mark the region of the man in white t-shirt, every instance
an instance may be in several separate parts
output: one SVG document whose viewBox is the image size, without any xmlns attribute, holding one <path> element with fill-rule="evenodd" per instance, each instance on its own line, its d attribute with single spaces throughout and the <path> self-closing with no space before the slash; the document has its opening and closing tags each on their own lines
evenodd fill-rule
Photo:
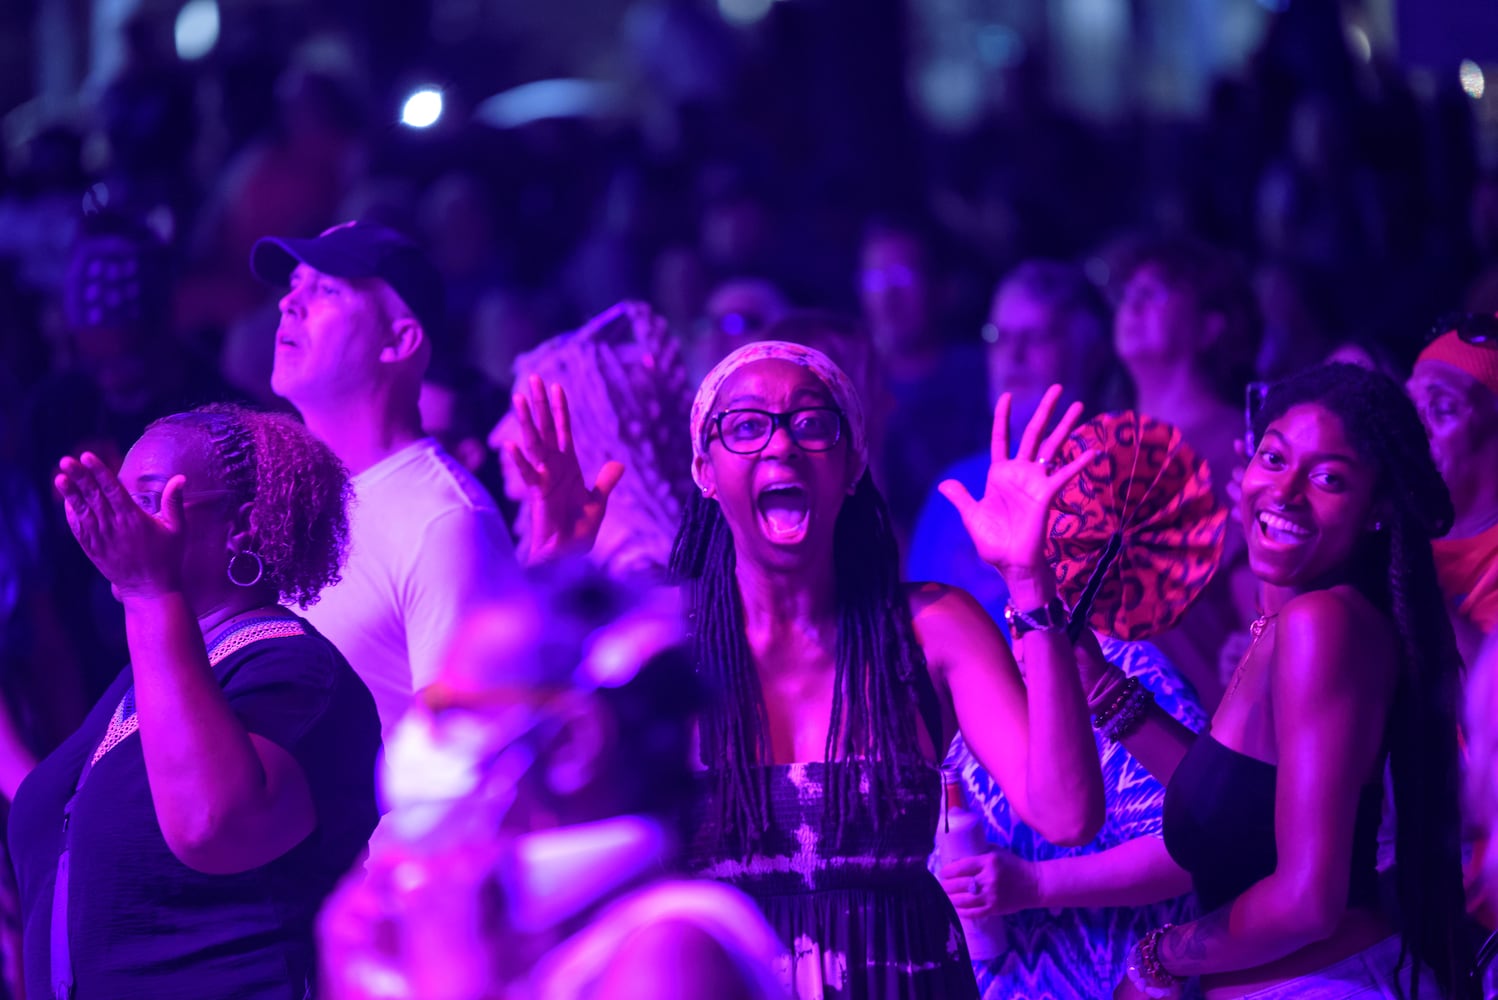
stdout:
<svg viewBox="0 0 1498 1000">
<path fill-rule="evenodd" d="M 311 431 L 337 454 L 352 475 L 349 555 L 340 580 L 304 613 L 311 623 L 338 646 L 372 691 L 387 734 L 417 692 L 432 682 L 456 626 L 469 606 L 501 596 L 520 576 L 511 539 L 495 503 L 471 473 L 422 430 L 418 406 L 421 382 L 442 326 L 445 296 L 440 276 L 423 250 L 393 230 L 372 223 L 350 222 L 310 239 L 265 238 L 256 243 L 250 264 L 262 281 L 291 288 L 281 301 L 271 384 L 275 393 L 295 405 Z M 562 419 L 543 423 L 541 439 L 531 433 L 532 457 L 551 468 L 541 505 L 561 510 L 570 527 L 602 506 L 618 474 L 600 475 L 597 490 L 583 489 L 569 441 L 557 447 L 556 424 L 565 428 L 565 400 L 558 397 Z"/>
</svg>

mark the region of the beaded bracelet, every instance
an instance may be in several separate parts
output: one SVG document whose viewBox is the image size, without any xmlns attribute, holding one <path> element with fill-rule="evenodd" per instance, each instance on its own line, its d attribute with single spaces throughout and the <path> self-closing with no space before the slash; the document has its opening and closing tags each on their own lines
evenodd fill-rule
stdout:
<svg viewBox="0 0 1498 1000">
<path fill-rule="evenodd" d="M 1133 945 L 1126 960 L 1126 974 L 1133 985 L 1142 993 L 1153 1000 L 1161 1000 L 1175 996 L 1184 980 L 1166 971 L 1159 958 L 1159 944 L 1164 935 L 1174 925 L 1167 924 L 1151 931 Z"/>
<path fill-rule="evenodd" d="M 1095 715 L 1112 702 L 1122 687 L 1127 684 L 1128 677 L 1120 667 L 1110 664 L 1107 669 L 1098 679 L 1087 694 L 1089 714 Z"/>
<path fill-rule="evenodd" d="M 1130 698 L 1119 712 L 1099 731 L 1114 744 L 1120 742 L 1133 732 L 1144 719 L 1149 707 L 1154 701 L 1154 695 L 1141 685 L 1134 688 Z"/>
<path fill-rule="evenodd" d="M 1144 960 L 1146 972 L 1154 981 L 1176 985 L 1184 981 L 1182 977 L 1176 976 L 1165 969 L 1159 955 L 1160 946 L 1164 936 L 1175 925 L 1167 923 L 1146 934 L 1140 943 L 1141 958 Z"/>
<path fill-rule="evenodd" d="M 1122 711 L 1142 686 L 1137 679 L 1130 677 L 1112 691 L 1108 703 L 1094 713 L 1093 720 L 1094 728 L 1101 730 L 1108 722 Z"/>
</svg>

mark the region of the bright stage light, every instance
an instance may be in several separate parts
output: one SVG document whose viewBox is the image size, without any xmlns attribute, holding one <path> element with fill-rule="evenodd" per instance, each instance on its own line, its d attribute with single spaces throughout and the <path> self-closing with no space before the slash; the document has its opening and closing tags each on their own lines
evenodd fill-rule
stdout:
<svg viewBox="0 0 1498 1000">
<path fill-rule="evenodd" d="M 1475 62 L 1471 60 L 1462 60 L 1459 69 L 1459 77 L 1462 88 L 1472 100 L 1481 100 L 1485 91 L 1485 78 L 1482 68 Z"/>
<path fill-rule="evenodd" d="M 403 105 L 401 117 L 403 124 L 415 128 L 426 128 L 434 124 L 441 116 L 443 109 L 443 100 L 441 91 L 430 87 L 418 90 L 409 96 Z"/>
<path fill-rule="evenodd" d="M 174 41 L 177 54 L 183 60 L 190 61 L 202 58 L 212 51 L 218 40 L 220 32 L 220 12 L 217 0 L 188 0 L 179 11 L 174 24 Z"/>
</svg>

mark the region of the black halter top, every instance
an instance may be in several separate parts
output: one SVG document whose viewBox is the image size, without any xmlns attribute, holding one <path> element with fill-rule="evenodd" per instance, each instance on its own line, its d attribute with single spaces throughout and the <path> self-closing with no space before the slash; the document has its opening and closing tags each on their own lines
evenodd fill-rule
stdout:
<svg viewBox="0 0 1498 1000">
<path fill-rule="evenodd" d="M 1173 774 L 1166 791 L 1163 819 L 1165 845 L 1175 861 L 1191 874 L 1202 912 L 1209 912 L 1227 904 L 1274 871 L 1278 860 L 1275 839 L 1275 798 L 1277 767 L 1222 745 L 1207 732 L 1197 738 Z M 1354 831 L 1348 906 L 1352 908 L 1377 908 L 1377 837 L 1382 817 L 1383 785 L 1370 783 L 1361 789 Z"/>
</svg>

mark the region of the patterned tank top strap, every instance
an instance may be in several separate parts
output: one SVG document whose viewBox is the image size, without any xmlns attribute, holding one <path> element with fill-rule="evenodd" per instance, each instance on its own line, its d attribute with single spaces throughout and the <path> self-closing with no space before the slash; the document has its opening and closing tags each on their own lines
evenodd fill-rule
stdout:
<svg viewBox="0 0 1498 1000">
<path fill-rule="evenodd" d="M 274 638 L 292 637 L 306 634 L 306 630 L 300 619 L 275 616 L 247 619 L 217 639 L 208 652 L 209 666 L 216 666 L 230 655 L 256 642 Z"/>
<path fill-rule="evenodd" d="M 207 652 L 210 666 L 215 667 L 230 655 L 258 641 L 306 634 L 306 630 L 299 619 L 276 616 L 262 616 L 241 622 L 216 640 Z M 106 754 L 139 729 L 133 684 L 125 693 L 110 720 L 103 738 L 95 749 L 88 762 L 89 770 Z"/>
</svg>

